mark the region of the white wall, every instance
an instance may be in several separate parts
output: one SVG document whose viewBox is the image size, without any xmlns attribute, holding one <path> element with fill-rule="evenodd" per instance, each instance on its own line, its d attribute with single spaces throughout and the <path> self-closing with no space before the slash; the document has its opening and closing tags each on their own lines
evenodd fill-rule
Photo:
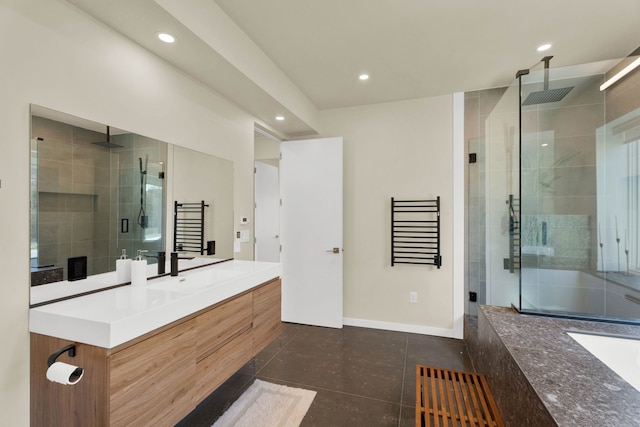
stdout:
<svg viewBox="0 0 640 427">
<path fill-rule="evenodd" d="M 323 111 L 320 116 L 320 129 L 323 136 L 344 136 L 344 231 L 344 313 L 348 324 L 412 331 L 453 337 L 453 168 L 453 97 L 449 96 Z M 432 266 L 398 265 L 390 267 L 390 198 L 434 198 L 441 196 L 442 251 L 443 265 L 439 270 Z M 418 292 L 418 304 L 410 304 L 409 291 Z"/>
<path fill-rule="evenodd" d="M 0 50 L 2 57 L 0 68 L 0 153 L 0 234 L 2 238 L 0 249 L 1 287 L 0 310 L 2 317 L 0 332 L 3 348 L 0 354 L 0 417 L 3 425 L 29 426 L 29 345 L 28 322 L 29 286 L 29 104 L 34 103 L 234 161 L 234 204 L 236 215 L 253 216 L 253 118 L 151 54 L 88 17 L 63 1 L 0 0 Z M 252 245 L 246 245 L 238 258 L 252 259 Z"/>
</svg>

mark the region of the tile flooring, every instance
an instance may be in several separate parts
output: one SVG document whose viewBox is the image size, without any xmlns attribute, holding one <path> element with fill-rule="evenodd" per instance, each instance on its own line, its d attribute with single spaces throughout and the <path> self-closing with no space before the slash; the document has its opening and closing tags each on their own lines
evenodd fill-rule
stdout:
<svg viewBox="0 0 640 427">
<path fill-rule="evenodd" d="M 285 324 L 283 333 L 179 423 L 178 427 L 209 427 L 249 386 L 257 378 L 262 380 L 317 391 L 316 396 L 301 425 L 322 427 L 387 426 L 415 426 L 415 365 L 420 364 L 458 370 L 474 371 L 463 341 L 422 335 L 345 326 L 342 330 L 292 324 Z"/>
</svg>

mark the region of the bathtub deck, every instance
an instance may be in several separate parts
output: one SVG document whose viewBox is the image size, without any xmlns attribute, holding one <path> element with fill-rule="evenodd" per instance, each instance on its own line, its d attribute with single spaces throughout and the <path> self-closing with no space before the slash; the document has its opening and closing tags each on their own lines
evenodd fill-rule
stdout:
<svg viewBox="0 0 640 427">
<path fill-rule="evenodd" d="M 640 326 L 585 321 L 520 314 L 507 307 L 481 306 L 478 311 L 478 325 L 477 342 L 468 346 L 477 371 L 485 374 L 504 421 L 507 425 L 530 426 L 541 426 L 582 427 L 586 425 L 611 426 L 640 426 L 640 393 L 568 335 L 567 330 L 640 337 Z"/>
</svg>

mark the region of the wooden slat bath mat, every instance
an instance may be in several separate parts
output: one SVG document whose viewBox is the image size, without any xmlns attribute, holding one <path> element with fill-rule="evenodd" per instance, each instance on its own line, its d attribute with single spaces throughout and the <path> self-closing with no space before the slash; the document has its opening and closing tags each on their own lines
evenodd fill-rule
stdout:
<svg viewBox="0 0 640 427">
<path fill-rule="evenodd" d="M 488 426 L 503 427 L 504 425 L 490 391 L 484 375 L 474 373 L 436 368 L 418 365 L 416 383 L 416 426 L 439 427 L 462 426 Z"/>
</svg>

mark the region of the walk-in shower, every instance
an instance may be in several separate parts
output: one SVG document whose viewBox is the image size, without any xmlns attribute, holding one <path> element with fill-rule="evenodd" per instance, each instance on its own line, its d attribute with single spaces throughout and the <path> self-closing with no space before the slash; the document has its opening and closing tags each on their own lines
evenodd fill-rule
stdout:
<svg viewBox="0 0 640 427">
<path fill-rule="evenodd" d="M 518 71 L 512 85 L 505 89 L 483 120 L 484 136 L 469 141 L 469 152 L 478 152 L 478 163 L 469 165 L 469 199 L 472 204 L 469 210 L 469 257 L 483 265 L 476 273 L 468 275 L 470 290 L 477 289 L 480 303 L 505 306 L 512 305 L 522 312 L 640 321 L 640 187 L 640 71 L 631 74 L 602 92 L 599 87 L 612 75 L 636 57 L 578 66 L 554 68 L 549 65 L 550 57 L 545 57 L 537 67 Z"/>
</svg>

